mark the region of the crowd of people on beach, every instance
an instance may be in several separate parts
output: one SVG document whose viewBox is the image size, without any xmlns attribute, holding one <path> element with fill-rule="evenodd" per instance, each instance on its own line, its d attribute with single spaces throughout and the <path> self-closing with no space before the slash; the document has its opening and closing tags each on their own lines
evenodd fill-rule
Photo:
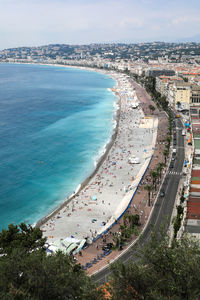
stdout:
<svg viewBox="0 0 200 300">
<path fill-rule="evenodd" d="M 120 102 L 120 108 L 118 124 L 118 130 L 116 138 L 107 156 L 94 176 L 85 187 L 81 190 L 57 213 L 52 216 L 47 222 L 43 224 L 41 228 L 50 243 L 60 238 L 73 237 L 80 239 L 87 238 L 91 240 L 104 230 L 128 192 L 134 188 L 134 181 L 139 176 L 141 168 L 145 161 L 150 159 L 154 145 L 152 145 L 153 137 L 156 133 L 157 129 L 152 120 L 145 120 L 143 112 L 139 105 L 135 110 L 131 105 L 138 101 L 133 87 L 123 75 L 115 75 L 118 85 L 115 89 Z M 134 164 L 130 162 L 130 158 L 138 158 L 138 163 Z"/>
</svg>

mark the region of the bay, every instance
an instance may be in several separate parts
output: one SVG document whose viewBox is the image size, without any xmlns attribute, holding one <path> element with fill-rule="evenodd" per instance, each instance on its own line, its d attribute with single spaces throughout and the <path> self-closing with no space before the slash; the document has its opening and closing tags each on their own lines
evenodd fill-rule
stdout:
<svg viewBox="0 0 200 300">
<path fill-rule="evenodd" d="M 115 96 L 109 89 L 115 85 L 115 81 L 108 76 L 97 72 L 64 67 L 16 64 L 0 64 L 0 200 L 0 227 L 4 228 L 12 222 L 17 223 L 24 221 L 31 224 L 50 212 L 74 192 L 77 187 L 95 169 L 95 163 L 112 135 L 113 127 Z"/>
</svg>

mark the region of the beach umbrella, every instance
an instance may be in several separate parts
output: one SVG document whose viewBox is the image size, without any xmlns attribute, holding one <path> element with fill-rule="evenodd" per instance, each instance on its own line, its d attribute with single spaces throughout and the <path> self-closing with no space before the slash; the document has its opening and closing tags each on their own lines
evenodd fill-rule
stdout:
<svg viewBox="0 0 200 300">
<path fill-rule="evenodd" d="M 97 196 L 95 194 L 93 197 L 92 195 L 92 200 L 95 201 L 97 200 Z"/>
</svg>

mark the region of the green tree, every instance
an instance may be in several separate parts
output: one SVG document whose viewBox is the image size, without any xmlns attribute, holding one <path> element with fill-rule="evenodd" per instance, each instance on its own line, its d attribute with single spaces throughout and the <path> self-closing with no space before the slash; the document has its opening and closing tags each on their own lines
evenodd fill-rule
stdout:
<svg viewBox="0 0 200 300">
<path fill-rule="evenodd" d="M 1 233 L 0 234 L 0 254 L 8 254 L 8 255 L 12 253 L 14 249 L 20 249 L 24 252 L 28 252 L 32 251 L 36 249 L 45 249 L 44 247 L 46 240 L 47 239 L 42 237 L 42 231 L 38 228 L 34 227 L 34 228 L 30 225 L 26 225 L 25 223 L 21 223 L 18 227 L 18 225 L 9 224 L 8 229 L 3 229 Z"/>
<path fill-rule="evenodd" d="M 56 254 L 47 255 L 44 246 L 45 241 L 42 237 L 40 229 L 34 228 L 21 223 L 19 227 L 11 224 L 7 230 L 4 229 L 0 235 L 1 239 L 2 254 L 0 257 L 0 299 L 32 300 L 55 299 L 101 299 L 101 290 L 96 288 L 94 284 L 81 268 L 81 266 L 73 262 L 72 258 L 60 252 L 56 252 Z M 10 247 L 13 247 L 11 251 L 7 243 L 10 242 Z"/>
<path fill-rule="evenodd" d="M 169 150 L 165 148 L 163 152 L 163 154 L 165 159 L 165 163 L 166 165 L 167 158 L 169 155 Z"/>
<path fill-rule="evenodd" d="M 152 170 L 151 175 L 153 179 L 153 185 L 156 190 L 156 186 L 158 175 L 158 174 L 157 170 Z"/>
<path fill-rule="evenodd" d="M 171 247 L 169 247 L 169 237 L 166 238 L 164 234 L 158 235 L 153 235 L 148 245 L 139 247 L 137 252 L 139 256 L 138 262 L 131 262 L 125 265 L 119 263 L 112 266 L 112 278 L 111 282 L 113 295 L 113 299 L 124 299 L 142 299 L 163 300 L 171 299 L 175 300 L 190 299 L 197 299 L 200 293 L 200 246 L 198 242 L 185 236 L 178 241 L 174 240 Z"/>
<path fill-rule="evenodd" d="M 150 206 L 151 192 L 153 190 L 153 186 L 148 184 L 148 185 L 145 186 L 145 188 L 148 192 L 148 206 Z"/>
<path fill-rule="evenodd" d="M 57 252 L 56 254 L 47 256 L 45 252 L 40 250 L 24 256 L 20 256 L 17 251 L 10 256 L 2 257 L 0 259 L 0 271 L 1 275 L 0 284 L 0 299 L 42 299 L 97 299 L 101 291 L 97 291 L 95 286 L 81 269 L 79 265 L 75 265 L 72 261 L 71 258 L 65 255 L 61 252 Z"/>
<path fill-rule="evenodd" d="M 151 112 L 151 113 L 155 111 L 155 107 L 154 106 L 150 104 L 149 107 L 149 108 Z"/>
<path fill-rule="evenodd" d="M 135 228 L 134 227 L 139 225 L 139 222 L 140 218 L 138 214 L 134 214 L 136 215 L 130 215 L 128 216 L 129 222 L 131 226 L 131 228 Z"/>
<path fill-rule="evenodd" d="M 160 180 L 161 180 L 162 175 L 162 171 L 164 167 L 165 164 L 163 163 L 159 163 L 157 166 L 157 170 Z"/>
</svg>

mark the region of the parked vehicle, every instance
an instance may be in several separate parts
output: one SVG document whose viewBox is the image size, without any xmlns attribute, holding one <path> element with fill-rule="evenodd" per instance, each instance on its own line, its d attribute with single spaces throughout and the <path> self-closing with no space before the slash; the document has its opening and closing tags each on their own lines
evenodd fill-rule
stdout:
<svg viewBox="0 0 200 300">
<path fill-rule="evenodd" d="M 160 196 L 163 197 L 165 196 L 165 191 L 161 190 Z"/>
<path fill-rule="evenodd" d="M 174 154 L 176 154 L 177 150 L 174 148 L 172 152 Z"/>
</svg>

